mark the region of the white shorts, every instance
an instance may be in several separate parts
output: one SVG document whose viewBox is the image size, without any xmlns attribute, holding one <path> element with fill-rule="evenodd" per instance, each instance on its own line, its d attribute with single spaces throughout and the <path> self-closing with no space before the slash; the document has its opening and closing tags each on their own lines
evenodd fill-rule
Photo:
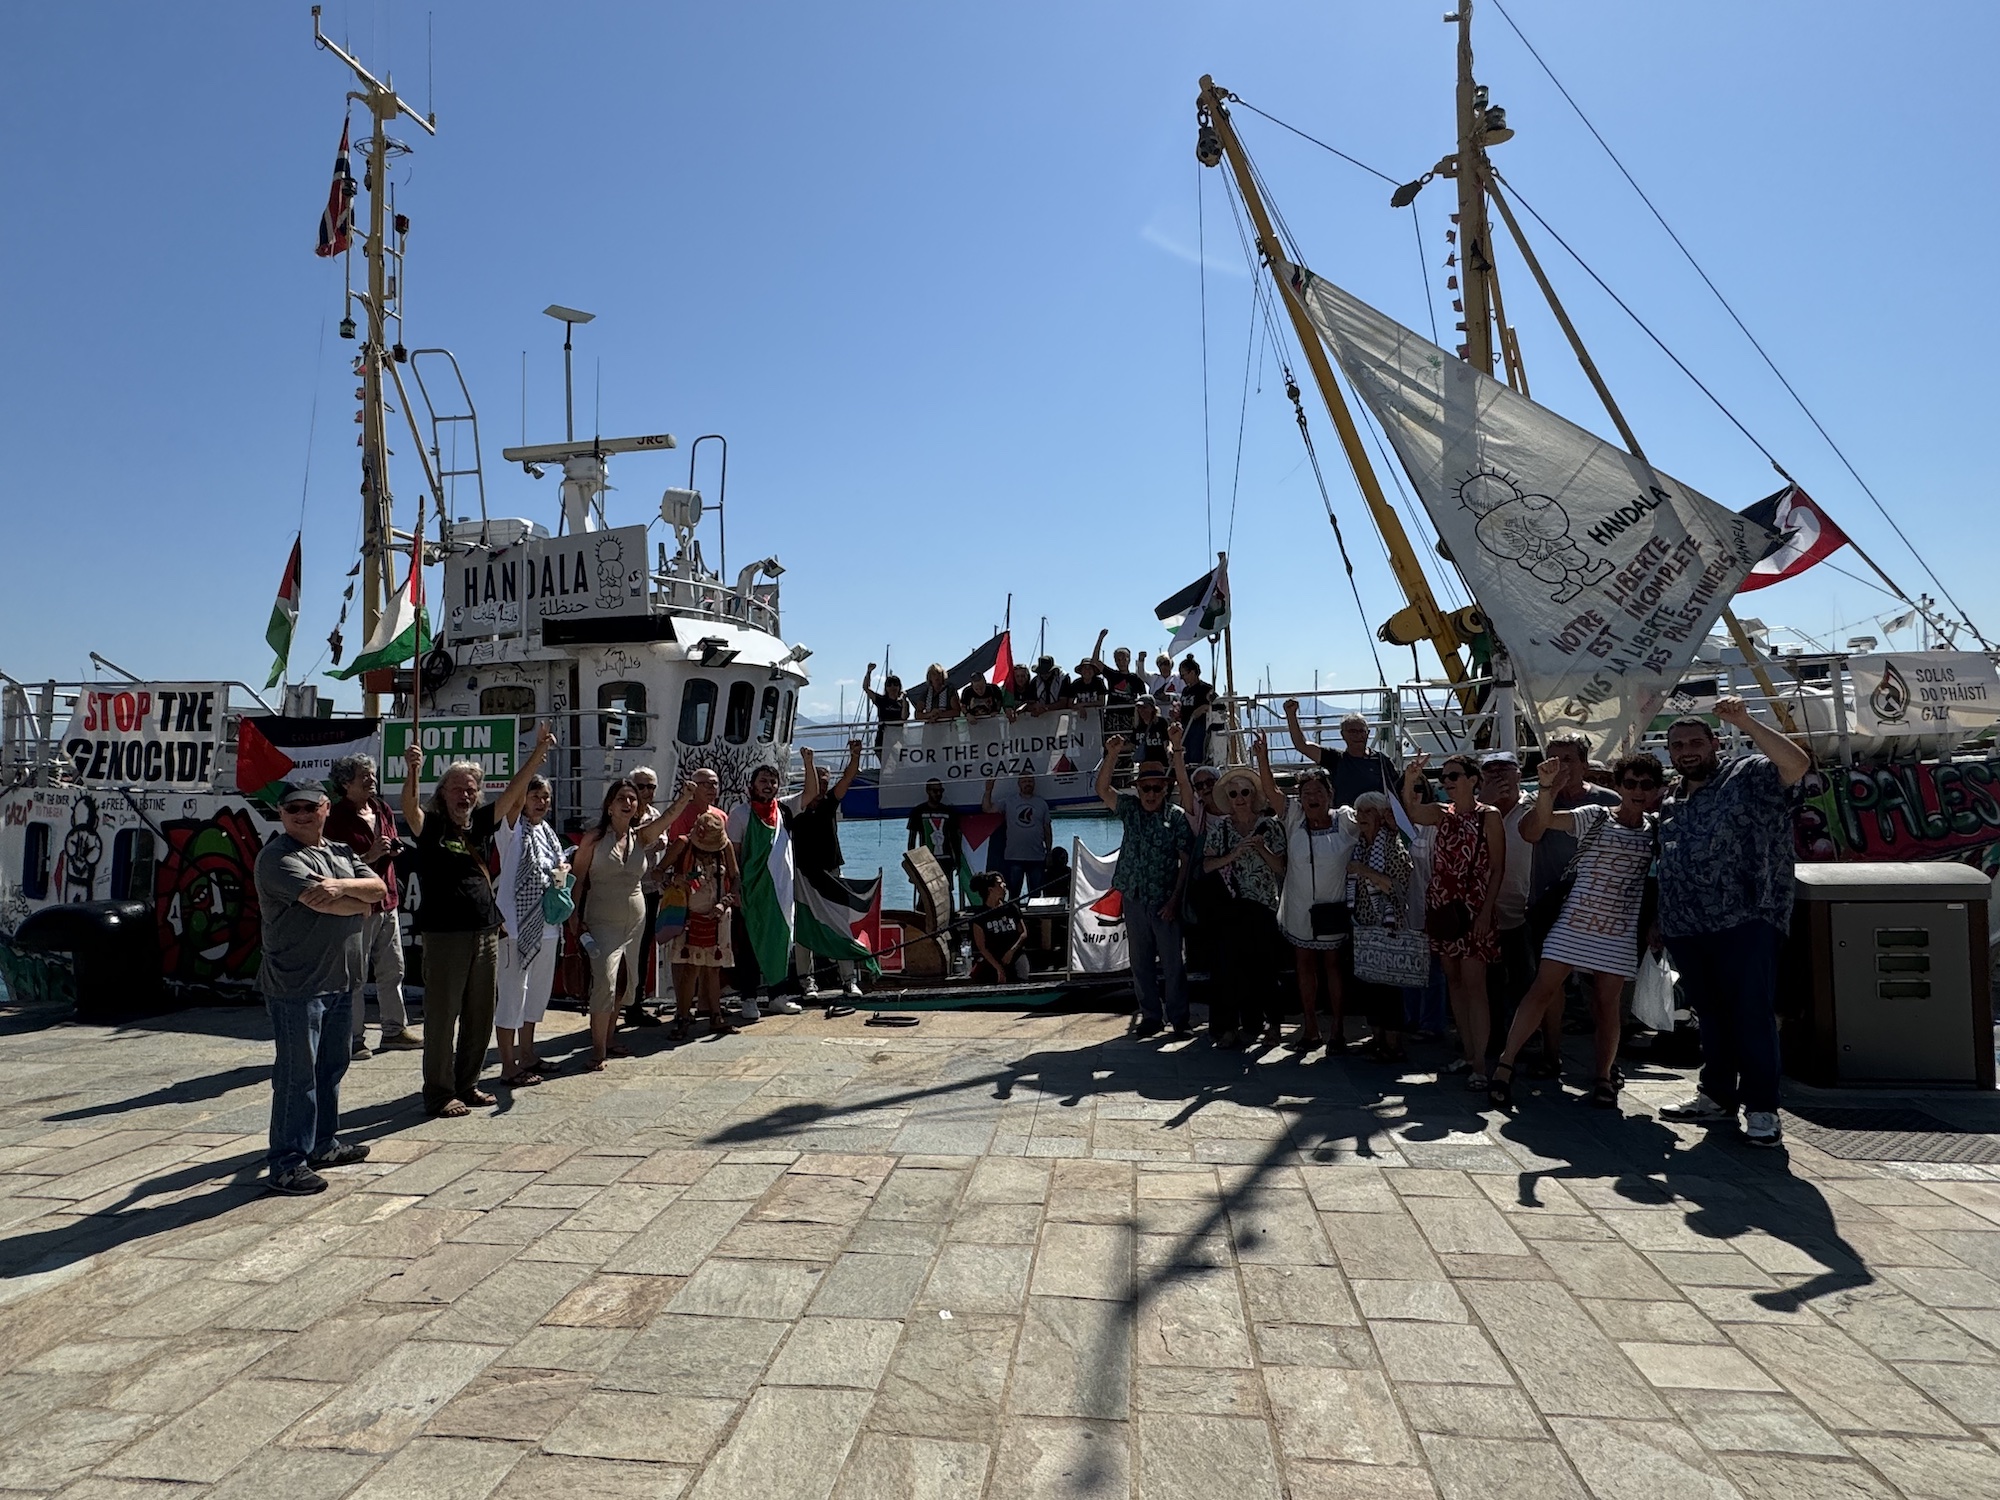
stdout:
<svg viewBox="0 0 2000 1500">
<path fill-rule="evenodd" d="M 561 933 L 552 927 L 545 931 L 543 941 L 532 962 L 524 966 L 520 961 L 516 941 L 502 932 L 499 939 L 498 996 L 495 1017 L 496 1026 L 512 1030 L 528 1024 L 536 1024 L 544 1017 L 550 998 Z"/>
</svg>

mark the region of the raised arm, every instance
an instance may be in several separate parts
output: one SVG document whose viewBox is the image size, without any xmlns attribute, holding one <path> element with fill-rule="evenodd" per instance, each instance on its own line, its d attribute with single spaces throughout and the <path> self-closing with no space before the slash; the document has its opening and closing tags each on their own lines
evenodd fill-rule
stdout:
<svg viewBox="0 0 2000 1500">
<path fill-rule="evenodd" d="M 863 742 L 859 739 L 853 739 L 848 742 L 849 759 L 841 775 L 832 788 L 832 795 L 836 801 L 845 797 L 860 773 L 863 750 Z"/>
<path fill-rule="evenodd" d="M 1266 803 L 1271 811 L 1282 816 L 1287 806 L 1286 799 L 1276 780 L 1270 761 L 1268 741 L 1261 733 L 1253 739 L 1252 754 Z"/>
<path fill-rule="evenodd" d="M 819 790 L 814 753 L 809 747 L 802 747 L 800 751 L 803 779 L 803 785 L 797 810 L 802 812 L 816 803 L 819 796 Z"/>
<path fill-rule="evenodd" d="M 1295 699 L 1287 699 L 1282 706 L 1285 716 L 1287 733 L 1295 750 L 1308 761 L 1318 761 L 1318 749 L 1305 735 L 1299 719 L 1300 703 Z"/>
<path fill-rule="evenodd" d="M 406 775 L 400 798 L 402 813 L 413 837 L 420 837 L 425 820 L 418 788 L 418 782 L 425 759 L 425 751 L 413 741 L 405 750 Z"/>
<path fill-rule="evenodd" d="M 1718 718 L 1745 733 L 1760 752 L 1770 759 L 1778 771 L 1783 786 L 1790 787 L 1800 781 L 1813 765 L 1811 754 L 1777 729 L 1753 719 L 1740 696 L 1718 699 L 1715 709 Z"/>
<path fill-rule="evenodd" d="M 1521 838 L 1536 845 L 1551 828 L 1564 832 L 1573 832 L 1574 821 L 1569 812 L 1556 808 L 1556 800 L 1570 786 L 1570 775 L 1566 761 L 1554 756 L 1545 756 L 1538 771 L 1538 792 L 1518 827 Z"/>
<path fill-rule="evenodd" d="M 496 800 L 495 809 L 496 819 L 509 823 L 516 818 L 524 805 L 529 782 L 539 769 L 548 752 L 556 742 L 556 736 L 552 726 L 545 722 L 538 726 L 535 746 Z"/>
<path fill-rule="evenodd" d="M 996 783 L 995 778 L 988 777 L 985 782 L 981 806 L 982 813 L 991 814 L 996 811 L 993 800 Z"/>
<path fill-rule="evenodd" d="M 1100 672 L 1107 670 L 1102 659 L 1103 647 L 1109 633 L 1108 627 L 1101 629 L 1089 654 L 1089 659 L 1097 663 Z"/>
<path fill-rule="evenodd" d="M 1428 754 L 1417 753 L 1403 770 L 1402 799 L 1405 813 L 1413 824 L 1436 827 L 1443 819 L 1443 807 L 1438 803 L 1420 800 L 1416 797 L 1416 787 L 1421 782 L 1423 770 L 1428 760 Z"/>
<path fill-rule="evenodd" d="M 1169 748 L 1170 768 L 1174 776 L 1180 804 L 1184 809 L 1193 809 L 1196 805 L 1196 794 L 1184 756 L 1184 736 L 1182 728 L 1177 722 L 1169 722 L 1166 729 Z"/>
<path fill-rule="evenodd" d="M 1118 798 L 1112 783 L 1114 771 L 1119 758 L 1127 743 L 1122 736 L 1112 735 L 1104 741 L 1102 758 L 1095 782 L 1095 791 L 1101 803 L 1115 814 L 1119 809 Z"/>
<path fill-rule="evenodd" d="M 865 697 L 872 702 L 878 701 L 877 696 L 872 689 L 872 675 L 878 665 L 872 662 L 867 665 L 861 685 L 861 689 Z"/>
</svg>

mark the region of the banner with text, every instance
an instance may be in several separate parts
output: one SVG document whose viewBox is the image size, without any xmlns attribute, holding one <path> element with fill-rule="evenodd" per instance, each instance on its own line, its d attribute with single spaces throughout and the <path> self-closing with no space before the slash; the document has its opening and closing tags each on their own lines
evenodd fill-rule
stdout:
<svg viewBox="0 0 2000 1500">
<path fill-rule="evenodd" d="M 418 783 L 425 790 L 435 786 L 445 767 L 460 760 L 479 764 L 489 785 L 509 781 L 517 770 L 516 749 L 517 719 L 510 717 L 423 719 L 420 724 L 420 742 L 427 755 Z M 383 725 L 385 766 L 381 777 L 385 787 L 399 790 L 406 772 L 402 761 L 410 741 L 411 725 L 408 721 L 388 721 Z"/>
<path fill-rule="evenodd" d="M 211 786 L 227 705 L 226 683 L 144 683 L 78 693 L 73 717 L 61 736 L 61 747 L 75 765 L 78 779 L 90 785 L 114 785 L 197 791 Z"/>
<path fill-rule="evenodd" d="M 1069 964 L 1072 974 L 1116 973 L 1130 969 L 1129 942 L 1123 915 L 1123 896 L 1112 888 L 1118 857 L 1099 858 L 1079 840 L 1072 840 L 1072 866 L 1073 874 Z"/>
<path fill-rule="evenodd" d="M 1864 736 L 1917 736 L 1974 734 L 2000 724 L 2000 678 L 1991 659 L 1979 653 L 1942 651 L 1888 653 L 1852 657 L 1848 663 L 1854 686 L 1857 732 Z"/>
<path fill-rule="evenodd" d="M 648 544 L 645 526 L 628 527 L 530 540 L 508 547 L 453 556 L 447 563 L 446 601 L 453 638 L 490 635 L 536 634 L 545 620 L 644 615 L 648 610 Z"/>
<path fill-rule="evenodd" d="M 930 780 L 941 782 L 947 803 L 959 807 L 979 807 L 989 778 L 1001 783 L 996 794 L 1021 775 L 1035 775 L 1038 794 L 1051 802 L 1089 797 L 1101 755 L 1101 714 L 1095 709 L 1061 709 L 1037 716 L 1024 713 L 1012 720 L 1002 716 L 924 724 L 891 725 L 882 745 L 879 802 L 884 811 L 911 808 L 925 801 Z"/>
</svg>

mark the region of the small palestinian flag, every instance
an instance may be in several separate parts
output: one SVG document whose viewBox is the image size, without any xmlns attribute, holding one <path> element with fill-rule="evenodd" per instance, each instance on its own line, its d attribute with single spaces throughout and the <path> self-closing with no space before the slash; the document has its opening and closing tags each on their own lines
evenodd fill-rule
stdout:
<svg viewBox="0 0 2000 1500">
<path fill-rule="evenodd" d="M 363 718 L 329 719 L 247 715 L 239 723 L 235 783 L 240 794 L 274 806 L 294 787 L 327 783 L 333 762 L 357 752 L 380 758 L 379 720 Z"/>
<path fill-rule="evenodd" d="M 870 881 L 849 881 L 829 872 L 799 871 L 795 884 L 794 941 L 822 958 L 857 961 L 873 974 L 881 971 L 874 954 L 880 944 L 882 879 L 879 875 Z"/>
<path fill-rule="evenodd" d="M 296 537 L 280 584 L 266 631 L 266 640 L 276 654 L 266 685 L 267 689 L 277 686 L 287 672 L 291 643 L 299 612 L 302 563 L 302 535 Z"/>
<path fill-rule="evenodd" d="M 346 680 L 365 672 L 414 660 L 428 650 L 432 642 L 431 628 L 425 611 L 422 575 L 413 540 L 412 558 L 403 590 L 397 595 L 390 610 L 382 616 L 361 653 L 346 668 L 326 674 L 336 679 Z"/>
<path fill-rule="evenodd" d="M 1168 648 L 1169 655 L 1177 655 L 1199 639 L 1219 634 L 1230 623 L 1230 601 L 1225 559 L 1219 560 L 1217 567 L 1156 606 L 1156 617 L 1176 631 Z"/>
</svg>

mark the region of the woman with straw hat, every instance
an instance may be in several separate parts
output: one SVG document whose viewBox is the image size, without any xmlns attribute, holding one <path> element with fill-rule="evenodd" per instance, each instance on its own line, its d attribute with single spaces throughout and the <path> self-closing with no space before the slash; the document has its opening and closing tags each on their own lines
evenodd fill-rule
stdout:
<svg viewBox="0 0 2000 1500">
<path fill-rule="evenodd" d="M 720 810 L 710 809 L 699 816 L 685 841 L 669 856 L 665 878 L 687 885 L 687 923 L 668 949 L 679 1003 L 673 1035 L 679 1040 L 691 1035 L 690 996 L 698 998 L 715 1034 L 730 1034 L 737 1029 L 723 1014 L 720 1003 L 723 976 L 736 966 L 731 939 L 731 914 L 740 896 L 741 879 L 735 853 L 727 836 L 726 821 Z"/>
</svg>

